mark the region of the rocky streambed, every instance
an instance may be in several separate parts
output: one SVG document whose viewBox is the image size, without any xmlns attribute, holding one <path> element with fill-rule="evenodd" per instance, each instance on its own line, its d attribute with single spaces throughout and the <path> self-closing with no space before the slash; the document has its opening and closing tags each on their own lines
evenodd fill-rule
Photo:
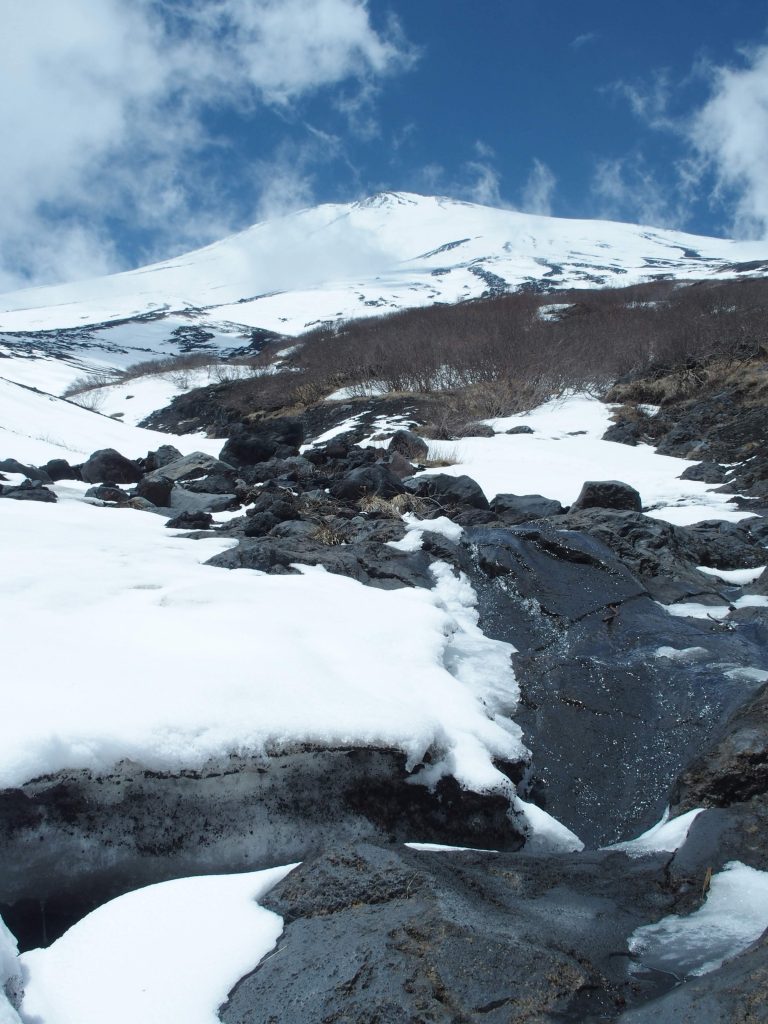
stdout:
<svg viewBox="0 0 768 1024">
<path fill-rule="evenodd" d="M 169 445 L 138 461 L 100 450 L 81 466 L 4 464 L 4 499 L 55 502 L 53 481 L 87 481 L 89 502 L 161 515 L 203 549 L 210 537 L 229 542 L 208 560 L 213 567 L 286 575 L 312 565 L 381 590 L 434 587 L 436 565 L 472 584 L 483 635 L 507 643 L 518 688 L 513 715 L 527 753 L 495 764 L 508 789 L 475 793 L 444 772 L 435 780 L 436 748 L 414 765 L 396 748 L 290 742 L 257 753 L 237 752 L 193 769 L 159 770 L 125 759 L 108 771 L 66 768 L 0 791 L 0 914 L 25 948 L 49 943 L 97 905 L 140 886 L 186 875 L 235 872 L 301 861 L 261 902 L 285 922 L 277 948 L 234 987 L 219 1015 L 224 1022 L 426 1022 L 697 1021 L 767 1020 L 768 972 L 765 941 L 743 941 L 722 966 L 696 977 L 684 954 L 672 967 L 632 938 L 639 930 L 674 915 L 694 921 L 734 862 L 756 872 L 768 872 L 768 612 L 763 567 L 768 534 L 762 517 L 678 526 L 644 514 L 641 494 L 619 481 L 593 481 L 569 509 L 546 495 L 486 494 L 469 476 L 417 472 L 429 453 L 401 416 L 372 447 L 358 447 L 376 425 L 375 409 L 308 448 L 300 420 L 275 419 L 236 428 L 219 456 L 183 456 Z M 666 811 L 687 826 L 638 845 L 620 846 L 658 823 Z M 484 697 L 489 718 L 507 715 L 512 695 Z M 335 643 L 344 651 L 346 624 L 340 620 Z"/>
</svg>

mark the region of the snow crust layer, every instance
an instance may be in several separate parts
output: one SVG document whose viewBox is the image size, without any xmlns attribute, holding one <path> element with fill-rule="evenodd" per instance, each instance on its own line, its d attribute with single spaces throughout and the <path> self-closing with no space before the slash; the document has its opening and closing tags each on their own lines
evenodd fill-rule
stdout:
<svg viewBox="0 0 768 1024">
<path fill-rule="evenodd" d="M 702 812 L 702 808 L 694 809 L 670 820 L 668 807 L 661 820 L 644 833 L 635 839 L 618 843 L 611 845 L 608 849 L 623 851 L 634 857 L 657 852 L 674 852 L 682 846 L 695 819 Z"/>
<path fill-rule="evenodd" d="M 283 928 L 282 918 L 256 903 L 297 865 L 291 865 L 248 873 L 180 879 L 150 886 L 114 899 L 83 918 L 49 948 L 29 951 L 19 958 L 28 975 L 22 1009 L 25 1021 L 59 1024 L 219 1024 L 218 1011 L 233 986 L 275 947 Z"/>
<path fill-rule="evenodd" d="M 162 518 L 128 509 L 94 507 L 80 501 L 78 488 L 58 485 L 59 505 L 0 501 L 0 562 L 5 570 L 0 598 L 3 675 L 9 681 L 0 723 L 0 786 L 12 786 L 63 767 L 106 769 L 124 757 L 156 769 L 201 767 L 208 759 L 233 754 L 254 755 L 307 742 L 323 746 L 383 746 L 403 750 L 414 767 L 430 749 L 435 760 L 425 781 L 451 771 L 463 785 L 478 791 L 510 786 L 492 763 L 493 758 L 519 758 L 524 753 L 519 730 L 509 719 L 518 697 L 508 645 L 485 638 L 478 627 L 472 587 L 445 567 L 438 567 L 434 589 L 378 590 L 316 568 L 295 576 L 268 576 L 249 570 L 228 571 L 199 564 L 234 543 L 221 539 L 192 542 L 166 530 Z M 50 657 L 37 657 L 42 636 Z"/>
<path fill-rule="evenodd" d="M 734 860 L 712 877 L 706 901 L 699 910 L 685 917 L 670 915 L 655 923 L 637 929 L 630 938 L 629 949 L 638 956 L 641 966 L 673 974 L 680 979 L 709 973 L 743 951 L 768 928 L 768 873 L 751 868 Z"/>
</svg>

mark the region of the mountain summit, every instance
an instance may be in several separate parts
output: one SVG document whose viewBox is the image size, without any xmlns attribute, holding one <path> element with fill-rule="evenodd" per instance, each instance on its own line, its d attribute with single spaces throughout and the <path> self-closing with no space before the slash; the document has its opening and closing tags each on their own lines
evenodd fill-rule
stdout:
<svg viewBox="0 0 768 1024">
<path fill-rule="evenodd" d="M 660 277 L 687 279 L 739 273 L 764 273 L 768 263 L 768 243 L 731 241 L 608 221 L 553 218 L 404 192 L 383 192 L 350 204 L 326 204 L 262 222 L 212 245 L 154 265 L 106 277 L 0 295 L 0 330 L 13 333 L 90 327 L 141 316 L 183 314 L 186 322 L 205 326 L 226 323 L 296 335 L 315 324 L 442 302 L 455 302 L 519 288 L 547 292 L 576 287 L 623 285 Z"/>
</svg>

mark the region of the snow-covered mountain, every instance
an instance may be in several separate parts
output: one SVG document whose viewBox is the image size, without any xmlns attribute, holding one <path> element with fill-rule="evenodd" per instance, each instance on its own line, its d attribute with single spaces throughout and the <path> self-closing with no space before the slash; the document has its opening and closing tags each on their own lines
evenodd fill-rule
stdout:
<svg viewBox="0 0 768 1024">
<path fill-rule="evenodd" d="M 69 352 L 83 349 L 117 366 L 157 353 L 166 355 L 203 345 L 228 350 L 250 345 L 255 328 L 295 336 L 316 324 L 442 302 L 453 302 L 520 288 L 544 291 L 629 284 L 661 277 L 680 279 L 765 273 L 768 268 L 768 243 L 730 241 L 613 222 L 551 218 L 410 193 L 382 193 L 352 204 L 326 204 L 262 223 L 212 245 L 149 267 L 102 278 L 0 295 L 0 342 L 34 344 L 46 351 Z"/>
</svg>

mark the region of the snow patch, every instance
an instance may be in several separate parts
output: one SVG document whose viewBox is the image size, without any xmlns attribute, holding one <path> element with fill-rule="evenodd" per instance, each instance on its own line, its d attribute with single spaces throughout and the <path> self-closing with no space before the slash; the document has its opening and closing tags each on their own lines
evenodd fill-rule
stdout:
<svg viewBox="0 0 768 1024">
<path fill-rule="evenodd" d="M 670 820 L 669 815 L 668 807 L 659 822 L 635 839 L 613 844 L 606 849 L 622 851 L 633 857 L 643 856 L 645 854 L 659 852 L 674 852 L 685 842 L 690 828 L 698 815 L 703 812 L 703 808 L 694 809 Z"/>
<path fill-rule="evenodd" d="M 257 901 L 298 865 L 291 865 L 254 872 L 180 879 L 149 886 L 116 898 L 86 916 L 47 949 L 35 949 L 19 957 L 28 976 L 21 1010 L 25 1019 L 51 1024 L 219 1024 L 218 1012 L 232 987 L 275 947 L 283 928 L 282 918 L 258 905 Z"/>
<path fill-rule="evenodd" d="M 685 917 L 670 915 L 655 923 L 638 928 L 629 939 L 629 949 L 640 960 L 637 969 L 646 968 L 670 973 L 679 979 L 706 974 L 717 969 L 726 961 L 742 952 L 761 935 L 768 925 L 768 873 L 751 868 L 734 860 L 712 877 L 706 901 L 700 909 Z"/>
</svg>

